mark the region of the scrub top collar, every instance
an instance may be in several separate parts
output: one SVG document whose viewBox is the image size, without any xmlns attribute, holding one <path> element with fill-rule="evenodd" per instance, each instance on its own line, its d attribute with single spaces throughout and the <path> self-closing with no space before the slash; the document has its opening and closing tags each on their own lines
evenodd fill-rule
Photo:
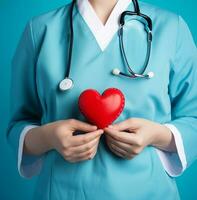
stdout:
<svg viewBox="0 0 197 200">
<path fill-rule="evenodd" d="M 77 4 L 79 12 L 88 26 L 92 32 L 96 40 L 102 51 L 104 51 L 112 39 L 114 35 L 118 30 L 119 26 L 119 18 L 122 12 L 126 10 L 131 2 L 131 0 L 118 0 L 109 16 L 105 25 L 103 24 L 97 15 L 91 4 L 88 0 L 77 0 Z"/>
</svg>

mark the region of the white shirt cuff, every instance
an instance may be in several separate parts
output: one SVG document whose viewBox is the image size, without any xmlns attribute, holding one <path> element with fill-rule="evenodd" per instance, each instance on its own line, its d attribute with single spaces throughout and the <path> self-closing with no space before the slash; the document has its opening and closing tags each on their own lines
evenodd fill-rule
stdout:
<svg viewBox="0 0 197 200">
<path fill-rule="evenodd" d="M 157 149 L 156 150 L 162 163 L 165 170 L 170 176 L 175 177 L 180 176 L 186 168 L 187 166 L 186 156 L 185 154 L 184 147 L 182 139 L 181 134 L 177 128 L 174 125 L 170 124 L 163 124 L 166 126 L 170 129 L 173 135 L 175 140 L 175 144 L 177 149 L 177 153 L 168 152 L 163 150 Z"/>
<path fill-rule="evenodd" d="M 39 156 L 29 155 L 24 154 L 23 151 L 24 142 L 25 136 L 29 130 L 33 128 L 38 127 L 38 125 L 28 125 L 26 126 L 25 126 L 20 135 L 19 143 L 18 154 L 18 170 L 21 177 L 26 178 L 30 178 L 35 175 L 36 175 L 40 172 L 42 165 L 43 159 L 43 155 Z"/>
</svg>

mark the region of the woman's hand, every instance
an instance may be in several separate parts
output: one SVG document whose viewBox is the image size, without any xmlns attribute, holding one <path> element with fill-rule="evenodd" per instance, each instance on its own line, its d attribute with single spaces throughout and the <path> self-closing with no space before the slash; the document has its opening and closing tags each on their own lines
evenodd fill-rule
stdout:
<svg viewBox="0 0 197 200">
<path fill-rule="evenodd" d="M 147 145 L 151 145 L 161 149 L 164 150 L 174 152 L 176 151 L 176 146 L 174 140 L 173 135 L 170 130 L 165 126 L 145 119 L 139 118 L 131 118 L 116 124 L 111 125 L 104 129 L 106 138 L 106 141 L 111 151 L 117 155 L 124 158 L 129 159 L 130 159 L 139 154 Z"/>
<path fill-rule="evenodd" d="M 102 129 L 98 130 L 96 126 L 77 120 L 73 119 L 67 120 L 60 120 L 55 122 L 49 123 L 40 127 L 32 128 L 27 134 L 25 138 L 25 151 L 32 154 L 40 154 L 50 150 L 55 149 L 63 156 L 65 160 L 72 162 L 76 162 L 84 160 L 91 159 L 95 156 L 99 142 L 99 138 L 104 131 Z M 75 135 L 72 134 L 76 131 L 83 131 L 87 133 L 73 136 Z"/>
</svg>

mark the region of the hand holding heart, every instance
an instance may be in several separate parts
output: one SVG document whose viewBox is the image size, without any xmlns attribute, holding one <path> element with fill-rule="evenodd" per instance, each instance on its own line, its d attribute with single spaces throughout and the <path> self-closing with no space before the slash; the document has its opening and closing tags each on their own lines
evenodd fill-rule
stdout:
<svg viewBox="0 0 197 200">
<path fill-rule="evenodd" d="M 110 150 L 118 156 L 122 157 L 123 158 L 130 159 L 139 154 L 146 146 L 151 145 L 159 148 L 165 150 L 172 151 L 176 151 L 174 143 L 174 139 L 172 136 L 172 134 L 168 128 L 162 125 L 145 119 L 137 118 L 130 118 L 126 120 L 108 127 L 104 129 L 106 138 L 106 142 L 108 145 Z"/>
<path fill-rule="evenodd" d="M 113 88 L 104 92 L 102 96 L 94 90 L 89 90 L 83 93 L 81 100 L 79 103 L 85 116 L 90 119 L 92 123 L 96 124 L 97 126 L 81 121 L 74 119 L 60 120 L 52 122 L 30 129 L 25 136 L 24 145 L 24 151 L 26 154 L 39 155 L 54 149 L 60 153 L 64 159 L 70 162 L 78 162 L 91 159 L 96 155 L 99 140 L 104 131 L 105 131 L 106 140 L 109 147 L 115 154 L 124 158 L 131 158 L 141 152 L 144 147 L 150 144 L 160 148 L 161 149 L 169 151 L 176 151 L 176 146 L 171 131 L 166 127 L 148 120 L 137 118 L 131 118 L 121 122 L 113 124 L 113 128 L 105 128 L 110 124 L 119 116 L 123 109 L 124 105 L 124 97 L 120 90 Z M 84 134 L 75 134 L 76 131 L 81 131 L 86 133 Z M 86 103 L 90 103 L 88 107 Z M 93 102 L 96 101 L 96 106 Z"/>
<path fill-rule="evenodd" d="M 105 130 L 106 141 L 108 145 L 110 150 L 114 153 L 119 156 L 127 159 L 131 159 L 142 151 L 146 146 L 151 145 L 159 148 L 163 150 L 172 151 L 176 151 L 176 147 L 173 136 L 170 130 L 166 126 L 147 120 L 139 118 L 131 118 L 116 124 L 111 125 L 114 120 L 120 115 L 123 110 L 125 104 L 125 100 L 124 96 L 122 92 L 116 88 L 108 88 L 101 96 L 96 90 L 90 89 L 86 90 L 80 95 L 79 100 L 79 108 L 82 113 L 91 123 L 96 125 L 99 128 Z"/>
</svg>

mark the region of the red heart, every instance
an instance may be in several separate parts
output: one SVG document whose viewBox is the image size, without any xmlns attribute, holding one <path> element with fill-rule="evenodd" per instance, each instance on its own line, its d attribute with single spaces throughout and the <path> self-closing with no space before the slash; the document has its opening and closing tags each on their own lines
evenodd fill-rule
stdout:
<svg viewBox="0 0 197 200">
<path fill-rule="evenodd" d="M 78 102 L 79 108 L 82 114 L 93 124 L 97 125 L 98 128 L 104 128 L 111 124 L 112 122 L 116 120 L 123 110 L 125 103 L 125 99 L 123 94 L 119 89 L 115 88 L 110 88 L 106 90 L 105 90 L 101 96 L 99 92 L 93 89 L 88 89 L 84 91 L 80 94 Z"/>
</svg>

